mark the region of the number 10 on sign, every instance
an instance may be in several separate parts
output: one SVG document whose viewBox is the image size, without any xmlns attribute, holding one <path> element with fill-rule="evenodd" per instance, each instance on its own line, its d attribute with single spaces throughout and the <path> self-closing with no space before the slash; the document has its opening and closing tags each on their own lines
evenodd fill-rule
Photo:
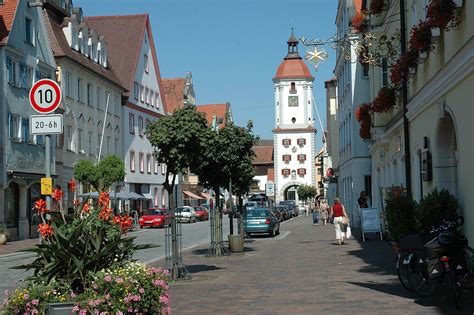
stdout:
<svg viewBox="0 0 474 315">
<path fill-rule="evenodd" d="M 59 107 L 61 100 L 61 91 L 59 85 L 55 81 L 48 79 L 43 79 L 36 82 L 33 86 L 30 91 L 29 97 L 31 106 L 38 112 L 42 114 L 46 114 L 51 113 Z"/>
</svg>

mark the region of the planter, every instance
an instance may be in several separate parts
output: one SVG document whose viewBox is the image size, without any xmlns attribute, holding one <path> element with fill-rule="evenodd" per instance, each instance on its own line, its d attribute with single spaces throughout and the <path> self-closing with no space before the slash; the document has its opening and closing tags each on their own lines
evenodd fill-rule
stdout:
<svg viewBox="0 0 474 315">
<path fill-rule="evenodd" d="M 59 315 L 72 314 L 75 304 L 71 302 L 66 302 L 64 303 L 53 303 L 48 305 L 47 311 L 46 315 Z"/>
<path fill-rule="evenodd" d="M 229 244 L 231 252 L 243 252 L 244 248 L 244 244 L 242 235 L 240 234 L 236 234 L 238 235 L 228 235 Z"/>
<path fill-rule="evenodd" d="M 409 70 L 408 77 L 410 78 L 414 78 L 416 74 L 417 69 L 415 68 L 410 67 Z"/>
<path fill-rule="evenodd" d="M 437 40 L 440 36 L 441 32 L 440 33 L 440 28 L 436 27 L 434 28 L 432 28 L 431 31 L 432 38 L 433 40 Z"/>
<path fill-rule="evenodd" d="M 428 55 L 427 52 L 423 52 L 419 54 L 419 58 L 420 60 L 424 60 L 427 59 Z"/>
<path fill-rule="evenodd" d="M 3 245 L 7 243 L 7 238 L 6 234 L 0 234 L 0 245 Z"/>
</svg>

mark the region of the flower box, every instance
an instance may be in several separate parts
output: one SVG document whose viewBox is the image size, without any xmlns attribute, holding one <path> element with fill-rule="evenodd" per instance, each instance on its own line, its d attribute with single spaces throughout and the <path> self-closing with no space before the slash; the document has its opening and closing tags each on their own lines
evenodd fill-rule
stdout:
<svg viewBox="0 0 474 315">
<path fill-rule="evenodd" d="M 408 77 L 413 78 L 415 77 L 417 69 L 415 68 L 410 67 L 409 70 L 409 72 Z"/>
<path fill-rule="evenodd" d="M 434 39 L 436 39 L 440 37 L 440 28 L 436 27 L 432 28 L 431 27 L 431 32 L 433 40 Z"/>
<path fill-rule="evenodd" d="M 66 302 L 62 303 L 52 303 L 48 305 L 47 312 L 48 315 L 55 315 L 72 314 L 74 309 L 75 303 L 71 302 Z"/>
<path fill-rule="evenodd" d="M 428 55 L 427 52 L 423 52 L 419 54 L 419 58 L 420 60 L 424 60 L 427 59 Z"/>
</svg>

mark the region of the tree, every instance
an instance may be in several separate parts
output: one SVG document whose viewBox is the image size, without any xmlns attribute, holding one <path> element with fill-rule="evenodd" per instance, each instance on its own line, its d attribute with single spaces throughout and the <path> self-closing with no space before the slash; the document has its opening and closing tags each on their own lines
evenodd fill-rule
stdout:
<svg viewBox="0 0 474 315">
<path fill-rule="evenodd" d="M 147 126 L 146 134 L 151 144 L 154 148 L 154 155 L 157 162 L 166 164 L 166 168 L 165 181 L 163 185 L 169 196 L 169 206 L 174 214 L 175 204 L 173 190 L 177 174 L 184 173 L 190 168 L 194 169 L 199 161 L 199 157 L 202 153 L 202 136 L 208 129 L 206 119 L 202 113 L 198 112 L 194 106 L 187 106 L 176 110 L 172 115 L 163 117 Z M 185 275 L 179 257 L 177 235 L 177 224 L 175 216 L 173 216 L 171 227 L 172 264 L 171 271 L 171 276 L 174 280 Z"/>
<path fill-rule="evenodd" d="M 109 155 L 96 165 L 95 165 L 89 160 L 81 160 L 76 163 L 74 167 L 74 177 L 84 184 L 92 186 L 97 192 L 107 191 L 113 183 L 123 181 L 125 177 L 125 166 L 123 161 L 117 155 Z"/>
<path fill-rule="evenodd" d="M 252 168 L 253 146 L 258 139 L 251 133 L 253 126 L 252 122 L 248 123 L 246 128 L 237 126 L 230 122 L 225 127 L 215 132 L 209 128 L 203 136 L 203 142 L 204 148 L 199 160 L 198 167 L 192 170 L 196 174 L 199 176 L 200 183 L 207 188 L 212 188 L 216 194 L 216 204 L 220 207 L 219 196 L 219 191 L 221 187 L 228 187 L 231 178 L 233 185 L 239 192 L 247 192 L 254 174 Z M 210 254 L 218 256 L 222 255 L 223 251 L 221 235 L 221 221 L 222 209 L 219 208 L 215 220 L 215 229 L 216 241 L 212 246 Z"/>
<path fill-rule="evenodd" d="M 315 187 L 310 185 L 306 185 L 304 184 L 300 186 L 299 186 L 297 190 L 298 195 L 300 199 L 301 199 L 305 202 L 309 199 L 313 198 L 317 195 L 317 191 Z"/>
</svg>

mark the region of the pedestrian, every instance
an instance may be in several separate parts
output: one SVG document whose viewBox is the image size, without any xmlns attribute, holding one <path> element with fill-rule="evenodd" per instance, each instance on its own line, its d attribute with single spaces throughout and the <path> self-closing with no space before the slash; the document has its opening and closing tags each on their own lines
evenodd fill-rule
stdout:
<svg viewBox="0 0 474 315">
<path fill-rule="evenodd" d="M 318 225 L 319 221 L 319 208 L 317 205 L 312 211 L 312 215 L 313 225 Z"/>
<path fill-rule="evenodd" d="M 360 196 L 357 201 L 359 206 L 359 208 L 368 208 L 367 195 L 365 191 L 361 191 L 360 194 Z"/>
<path fill-rule="evenodd" d="M 339 245 L 344 244 L 345 231 L 344 233 L 341 229 L 344 229 L 343 225 L 347 225 L 349 221 L 344 205 L 340 202 L 340 199 L 336 197 L 335 199 L 334 197 L 334 203 L 332 207 L 330 209 L 330 214 L 333 218 L 336 234 L 336 240 Z"/>
<path fill-rule="evenodd" d="M 325 226 L 328 220 L 329 214 L 329 207 L 326 200 L 324 198 L 321 202 L 320 209 L 320 217 L 323 222 L 324 227 Z"/>
<path fill-rule="evenodd" d="M 309 210 L 310 206 L 307 204 L 304 205 L 305 212 L 305 216 L 308 216 L 309 212 Z"/>
</svg>

